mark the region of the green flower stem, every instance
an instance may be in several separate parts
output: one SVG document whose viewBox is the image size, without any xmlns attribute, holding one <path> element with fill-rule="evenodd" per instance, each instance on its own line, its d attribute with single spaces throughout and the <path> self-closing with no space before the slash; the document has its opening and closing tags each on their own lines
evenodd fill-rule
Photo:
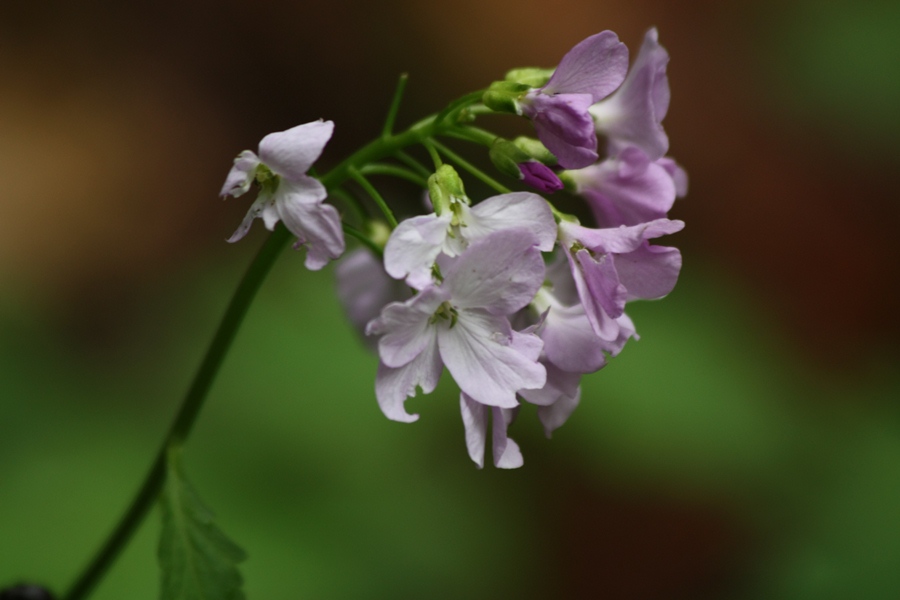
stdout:
<svg viewBox="0 0 900 600">
<path fill-rule="evenodd" d="M 368 214 L 360 201 L 350 193 L 340 188 L 336 188 L 329 191 L 330 196 L 336 198 L 340 199 L 349 210 L 356 218 L 358 222 L 362 223 L 366 221 L 368 217 Z"/>
<path fill-rule="evenodd" d="M 89 595 L 126 545 L 158 497 L 165 483 L 166 457 L 169 449 L 182 445 L 189 435 L 213 381 L 248 309 L 263 281 L 277 258 L 292 236 L 282 224 L 269 236 L 239 284 L 174 421 L 149 472 L 131 504 L 105 543 L 62 598 L 64 600 L 81 600 Z M 466 103 L 457 103 L 444 110 L 440 123 L 434 115 L 421 121 L 402 133 L 377 139 L 362 147 L 319 179 L 328 190 L 334 190 L 351 176 L 351 170 L 394 156 L 403 149 L 456 127 L 456 119 Z"/>
<path fill-rule="evenodd" d="M 431 172 L 415 158 L 404 152 L 399 151 L 394 154 L 395 158 L 420 175 L 427 181 L 428 178 L 431 174 Z"/>
<path fill-rule="evenodd" d="M 432 144 L 443 154 L 452 161 L 493 189 L 501 193 L 511 193 L 510 189 L 504 186 L 488 175 L 467 161 L 439 142 L 432 140 Z"/>
<path fill-rule="evenodd" d="M 183 444 L 190 432 L 202 406 L 209 389 L 245 315 L 260 286 L 283 248 L 292 237 L 282 225 L 267 239 L 238 286 L 177 415 L 142 486 L 114 531 L 89 565 L 64 596 L 62 600 L 79 600 L 88 596 L 131 537 L 157 499 L 165 481 L 167 453 L 169 449 Z"/>
<path fill-rule="evenodd" d="M 356 167 L 350 167 L 349 172 L 350 176 L 364 189 L 375 202 L 381 210 L 392 229 L 397 227 L 398 223 L 392 211 L 383 198 L 373 185 L 368 181 Z"/>
<path fill-rule="evenodd" d="M 461 126 L 453 130 L 446 131 L 443 135 L 476 143 L 488 147 L 492 146 L 494 142 L 498 137 L 497 135 L 488 131 L 472 126 Z"/>
<path fill-rule="evenodd" d="M 393 132 L 393 127 L 406 86 L 408 78 L 408 74 L 404 73 L 399 78 L 384 126 L 382 133 L 382 139 L 388 138 Z"/>
<path fill-rule="evenodd" d="M 359 241 L 372 251 L 377 256 L 380 258 L 383 256 L 383 249 L 379 246 L 367 235 L 353 227 L 345 223 L 342 226 L 345 233 L 353 237 Z"/>
<path fill-rule="evenodd" d="M 364 175 L 386 175 L 404 179 L 422 187 L 427 187 L 427 177 L 423 177 L 416 172 L 406 168 L 388 164 L 379 163 L 365 165 L 360 168 L 359 172 Z"/>
</svg>

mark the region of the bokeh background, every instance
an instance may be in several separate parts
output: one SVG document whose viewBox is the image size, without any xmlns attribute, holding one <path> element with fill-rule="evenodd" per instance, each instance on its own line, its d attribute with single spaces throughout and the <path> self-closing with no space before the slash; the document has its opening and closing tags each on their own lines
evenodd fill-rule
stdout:
<svg viewBox="0 0 900 600">
<path fill-rule="evenodd" d="M 680 284 L 666 301 L 633 306 L 632 314 L 643 337 L 585 383 L 583 401 L 569 422 L 546 441 L 527 406 L 511 429 L 527 461 L 520 471 L 477 470 L 467 458 L 453 385 L 409 404 L 423 418 L 410 426 L 387 421 L 376 408 L 372 384 L 376 363 L 341 316 L 334 297 L 332 268 L 310 274 L 294 252 L 281 257 L 246 321 L 187 449 L 187 469 L 221 525 L 251 556 L 242 568 L 249 598 L 433 598 L 826 599 L 900 597 L 900 412 L 898 261 L 900 97 L 900 3 L 891 1 L 769 0 L 607 0 L 413 2 L 408 0 L 250 3 L 227 0 L 0 3 L 0 586 L 31 580 L 63 591 L 107 534 L 141 480 L 233 289 L 266 234 L 258 225 L 242 244 L 225 245 L 248 203 L 215 197 L 234 155 L 268 133 L 321 117 L 336 121 L 336 133 L 320 164 L 325 168 L 378 133 L 398 73 L 411 74 L 399 124 L 405 125 L 518 66 L 552 66 L 576 41 L 610 28 L 636 53 L 645 30 L 656 25 L 670 54 L 671 109 L 665 123 L 673 155 L 691 174 L 691 192 L 672 211 L 688 228 L 669 240 L 685 253 Z M 153 515 L 94 595 L 98 600 L 151 599 L 159 595 L 155 551 L 159 515 Z"/>
</svg>

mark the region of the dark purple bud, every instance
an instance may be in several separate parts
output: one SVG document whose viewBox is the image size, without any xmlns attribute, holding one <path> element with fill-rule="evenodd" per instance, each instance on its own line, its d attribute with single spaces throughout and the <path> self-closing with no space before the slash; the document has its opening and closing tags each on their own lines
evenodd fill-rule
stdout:
<svg viewBox="0 0 900 600">
<path fill-rule="evenodd" d="M 534 161 L 528 161 L 518 164 L 524 182 L 530 186 L 544 193 L 553 193 L 560 190 L 564 187 L 563 183 L 553 170 L 540 162 Z"/>
</svg>

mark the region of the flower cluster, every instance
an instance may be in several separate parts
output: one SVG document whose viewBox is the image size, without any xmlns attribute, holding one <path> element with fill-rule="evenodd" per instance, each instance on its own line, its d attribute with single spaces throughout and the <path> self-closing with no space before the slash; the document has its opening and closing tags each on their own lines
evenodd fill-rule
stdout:
<svg viewBox="0 0 900 600">
<path fill-rule="evenodd" d="M 599 370 L 637 333 L 625 310 L 631 300 L 662 298 L 674 288 L 682 264 L 678 249 L 653 244 L 654 239 L 679 231 L 684 223 L 666 218 L 676 198 L 686 194 L 687 174 L 667 155 L 668 139 L 661 123 L 668 109 L 667 51 L 659 44 L 656 30 L 649 30 L 629 71 L 627 49 L 609 30 L 587 38 L 565 55 L 555 70 L 516 69 L 476 99 L 411 130 L 413 142 L 428 145 L 436 166 L 428 179 L 397 166 L 379 171 L 419 181 L 427 188 L 430 213 L 401 220 L 385 239 L 365 235 L 373 220 L 352 231 L 367 244 L 348 254 L 337 266 L 338 294 L 352 322 L 371 339 L 380 357 L 374 392 L 387 418 L 408 423 L 419 418 L 405 409 L 406 398 L 433 391 L 445 366 L 460 388 L 460 406 L 470 458 L 483 467 L 490 422 L 493 464 L 504 469 L 522 465 L 522 452 L 506 431 L 524 401 L 534 404 L 547 436 L 566 421 L 579 402 L 581 376 Z M 256 181 L 261 193 L 231 241 L 243 238 L 253 219 L 260 216 L 271 230 L 279 219 L 307 250 L 306 266 L 316 270 L 344 252 L 342 221 L 336 209 L 324 201 L 331 190 L 307 173 L 333 132 L 331 122 L 321 120 L 264 137 L 256 154 L 247 150 L 238 157 L 221 193 L 240 196 Z M 436 137 L 445 134 L 486 145 L 498 170 L 547 195 L 565 189 L 585 200 L 595 220 L 589 227 L 557 209 L 544 196 L 528 191 L 502 193 L 475 203 L 469 198 L 457 169 L 437 159 Z M 477 116 L 491 112 L 509 113 L 530 120 L 537 139 L 505 140 L 470 125 Z M 392 221 L 393 215 L 362 175 L 365 165 L 352 165 L 349 169 Z M 483 179 L 491 179 L 446 151 L 446 158 Z M 403 154 L 404 165 L 415 159 Z"/>
</svg>

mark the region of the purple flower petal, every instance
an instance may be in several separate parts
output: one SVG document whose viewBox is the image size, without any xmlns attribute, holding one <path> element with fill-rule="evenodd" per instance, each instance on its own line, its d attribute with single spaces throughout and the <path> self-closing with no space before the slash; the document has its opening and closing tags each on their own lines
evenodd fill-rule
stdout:
<svg viewBox="0 0 900 600">
<path fill-rule="evenodd" d="M 402 302 L 410 296 L 409 288 L 401 282 L 394 280 L 386 273 L 382 264 L 373 253 L 366 248 L 358 248 L 343 257 L 335 269 L 337 296 L 348 318 L 359 333 L 363 336 L 367 324 L 378 317 L 383 308 L 393 302 Z M 370 337 L 364 337 L 365 343 L 373 348 L 377 347 L 377 341 Z"/>
<path fill-rule="evenodd" d="M 679 250 L 671 247 L 652 246 L 645 242 L 642 246 L 631 252 L 617 255 L 615 260 L 616 268 L 621 284 L 627 289 L 628 299 L 659 299 L 671 292 L 677 281 L 682 264 L 682 258 Z"/>
<path fill-rule="evenodd" d="M 547 371 L 547 379 L 545 384 L 541 389 L 527 390 L 519 390 L 518 395 L 530 403 L 543 407 L 552 405 L 565 397 L 575 397 L 579 392 L 579 386 L 582 374 L 565 371 L 550 363 L 545 358 L 541 360 Z"/>
<path fill-rule="evenodd" d="M 671 177 L 675 185 L 676 195 L 679 198 L 686 196 L 688 189 L 688 177 L 686 171 L 671 158 L 664 157 L 656 161 L 657 164 L 664 168 Z"/>
<path fill-rule="evenodd" d="M 551 194 L 564 188 L 564 184 L 552 169 L 540 162 L 536 161 L 526 161 L 518 165 L 524 183 L 544 193 Z"/>
<path fill-rule="evenodd" d="M 606 365 L 605 351 L 606 347 L 602 340 L 594 333 L 582 304 L 577 304 L 569 307 L 551 307 L 538 334 L 544 342 L 544 352 L 548 362 L 566 371 L 583 374 L 595 372 Z"/>
<path fill-rule="evenodd" d="M 492 440 L 494 465 L 498 468 L 507 469 L 520 468 L 524 463 L 522 455 L 518 445 L 515 441 L 508 437 L 507 432 L 508 427 L 517 415 L 519 407 L 508 409 L 494 408 L 492 410 Z"/>
<path fill-rule="evenodd" d="M 609 137 L 610 153 L 616 153 L 628 145 L 640 146 L 653 160 L 663 157 L 668 149 L 668 140 L 661 123 L 668 110 L 670 94 L 666 71 L 666 66 L 669 60 L 668 53 L 658 43 L 656 29 L 651 29 L 645 36 L 644 42 L 632 68 L 621 87 L 607 99 L 594 105 L 590 111 L 596 123 L 597 131 Z"/>
<path fill-rule="evenodd" d="M 628 49 L 612 31 L 605 31 L 586 38 L 570 50 L 562 59 L 548 82 L 541 90 L 546 94 L 587 94 L 592 96 L 592 104 L 611 94 L 624 80 L 628 65 Z"/>
<path fill-rule="evenodd" d="M 554 403 L 548 406 L 539 406 L 537 413 L 544 427 L 547 438 L 551 438 L 551 433 L 566 422 L 579 403 L 582 389 L 578 388 L 574 395 L 563 395 Z"/>
<path fill-rule="evenodd" d="M 536 91 L 530 91 L 522 101 L 523 114 L 532 119 L 538 138 L 557 159 L 560 166 L 569 169 L 582 168 L 594 163 L 598 159 L 596 134 L 593 121 L 588 109 L 592 101 L 590 94 L 559 94 L 552 96 Z"/>
<path fill-rule="evenodd" d="M 643 151 L 635 147 L 628 147 L 618 156 L 577 171 L 570 171 L 569 176 L 575 181 L 578 193 L 585 197 L 595 216 L 598 226 L 606 228 L 622 225 L 635 225 L 665 217 L 675 201 L 676 187 L 673 177 L 663 165 L 651 162 Z"/>
</svg>

